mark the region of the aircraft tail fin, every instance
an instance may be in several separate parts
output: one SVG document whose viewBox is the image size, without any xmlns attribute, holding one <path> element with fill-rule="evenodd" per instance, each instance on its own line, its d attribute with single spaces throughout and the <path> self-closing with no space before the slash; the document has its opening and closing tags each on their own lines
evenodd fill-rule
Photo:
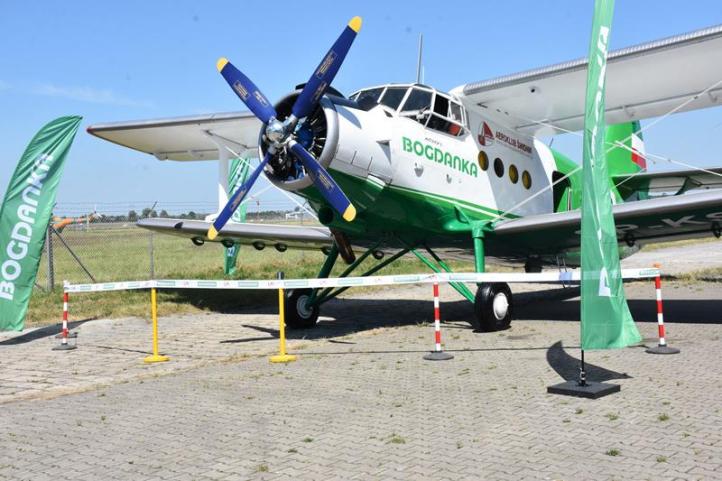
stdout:
<svg viewBox="0 0 722 481">
<path fill-rule="evenodd" d="M 610 177 L 626 174 L 633 174 L 646 169 L 645 149 L 639 121 L 633 121 L 625 123 L 606 126 L 607 165 Z M 623 200 L 636 200 L 647 198 L 647 191 L 632 191 L 616 184 L 614 188 Z"/>
</svg>

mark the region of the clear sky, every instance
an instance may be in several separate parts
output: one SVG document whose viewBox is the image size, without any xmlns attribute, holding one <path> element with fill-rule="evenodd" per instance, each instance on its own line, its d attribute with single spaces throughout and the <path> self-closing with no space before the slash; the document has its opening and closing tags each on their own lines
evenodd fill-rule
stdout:
<svg viewBox="0 0 722 481">
<path fill-rule="evenodd" d="M 428 2 L 424 1 L 327 1 L 323 2 L 173 1 L 73 1 L 69 2 L 0 0 L 0 192 L 4 194 L 9 178 L 28 141 L 43 124 L 58 116 L 72 114 L 84 115 L 84 123 L 72 149 L 57 198 L 61 206 L 73 203 L 152 202 L 215 205 L 217 168 L 215 162 L 197 163 L 160 162 L 151 157 L 91 137 L 83 129 L 93 123 L 227 111 L 245 110 L 214 68 L 217 57 L 226 56 L 255 81 L 269 98 L 276 99 L 305 81 L 350 18 L 355 15 L 363 16 L 363 27 L 335 81 L 335 87 L 346 94 L 366 85 L 415 80 L 417 34 L 424 33 L 425 82 L 445 91 L 461 84 L 586 56 L 593 0 Z M 722 23 L 722 7 L 718 0 L 674 2 L 646 0 L 617 0 L 610 44 L 615 49 Z M 718 140 L 722 133 L 722 108 L 676 115 L 645 132 L 647 151 L 703 166 L 722 165 Z M 579 140 L 562 135 L 553 145 L 577 161 L 582 155 Z M 269 205 L 282 196 L 270 194 Z"/>
</svg>

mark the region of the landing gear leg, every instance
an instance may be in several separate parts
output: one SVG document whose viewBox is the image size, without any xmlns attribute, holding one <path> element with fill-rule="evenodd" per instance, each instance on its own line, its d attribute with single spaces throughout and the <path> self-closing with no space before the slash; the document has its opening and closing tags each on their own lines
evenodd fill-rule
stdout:
<svg viewBox="0 0 722 481">
<path fill-rule="evenodd" d="M 474 317 L 471 325 L 478 331 L 492 332 L 508 328 L 511 322 L 512 308 L 512 295 L 509 286 L 505 283 L 481 283 L 478 287 L 474 302 Z M 478 273 L 485 272 L 484 234 L 487 229 L 488 224 L 483 222 L 473 224 L 472 232 L 474 244 L 475 266 Z"/>
<path fill-rule="evenodd" d="M 295 289 L 286 291 L 285 316 L 285 320 L 286 326 L 290 329 L 302 329 L 315 327 L 317 321 L 319 316 L 319 303 L 316 302 L 319 289 Z M 339 256 L 339 250 L 335 242 L 330 250 L 324 263 L 319 273 L 318 278 L 327 278 Z"/>
</svg>

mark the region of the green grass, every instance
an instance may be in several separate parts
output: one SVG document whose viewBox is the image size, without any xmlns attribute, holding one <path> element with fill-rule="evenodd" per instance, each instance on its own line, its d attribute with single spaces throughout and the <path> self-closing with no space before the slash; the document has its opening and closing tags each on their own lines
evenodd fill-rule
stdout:
<svg viewBox="0 0 722 481">
<path fill-rule="evenodd" d="M 64 230 L 62 237 L 98 282 L 129 280 L 144 280 L 150 278 L 149 231 L 135 227 L 110 227 L 99 225 L 87 230 Z M 223 246 L 215 242 L 196 247 L 188 239 L 167 235 L 153 234 L 155 279 L 227 279 L 223 272 Z M 262 290 L 159 290 L 158 307 L 160 315 L 207 311 L 231 311 L 246 307 L 274 303 L 277 295 L 274 291 Z M 228 278 L 239 279 L 275 279 L 277 271 L 284 271 L 286 278 L 315 278 L 325 257 L 319 250 L 310 251 L 290 250 L 281 254 L 271 247 L 259 252 L 248 245 L 240 249 L 236 273 Z M 54 265 L 56 289 L 49 292 L 44 289 L 35 289 L 30 302 L 26 325 L 33 326 L 59 322 L 62 316 L 62 282 L 85 283 L 92 282 L 61 242 L 54 239 Z M 149 291 L 110 291 L 112 292 L 70 295 L 70 321 L 97 318 L 106 318 L 134 316 L 149 317 Z M 413 256 L 407 255 L 377 273 L 383 275 L 428 272 L 428 268 Z M 46 286 L 47 272 L 45 258 L 42 258 L 37 280 L 40 286 Z M 473 270 L 472 262 L 450 261 L 449 265 L 455 270 Z M 377 263 L 370 255 L 353 275 L 359 274 Z M 338 276 L 347 266 L 339 259 L 331 275 Z"/>
<path fill-rule="evenodd" d="M 621 454 L 620 450 L 616 449 L 612 448 L 614 449 L 610 449 L 605 452 L 606 455 L 614 457 L 618 456 Z"/>
</svg>

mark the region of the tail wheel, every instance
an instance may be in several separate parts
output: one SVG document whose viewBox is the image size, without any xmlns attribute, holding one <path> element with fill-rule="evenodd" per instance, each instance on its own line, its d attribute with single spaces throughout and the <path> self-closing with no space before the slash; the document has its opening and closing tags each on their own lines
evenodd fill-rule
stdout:
<svg viewBox="0 0 722 481">
<path fill-rule="evenodd" d="M 290 329 L 300 329 L 315 327 L 319 314 L 319 309 L 318 305 L 309 306 L 308 301 L 311 295 L 311 289 L 293 289 L 286 292 L 285 313 L 285 324 Z"/>
<path fill-rule="evenodd" d="M 506 329 L 510 326 L 512 315 L 512 294 L 509 286 L 505 283 L 487 283 L 480 286 L 475 297 L 474 312 L 474 320 L 473 327 L 477 330 L 488 332 L 498 331 Z"/>
</svg>

